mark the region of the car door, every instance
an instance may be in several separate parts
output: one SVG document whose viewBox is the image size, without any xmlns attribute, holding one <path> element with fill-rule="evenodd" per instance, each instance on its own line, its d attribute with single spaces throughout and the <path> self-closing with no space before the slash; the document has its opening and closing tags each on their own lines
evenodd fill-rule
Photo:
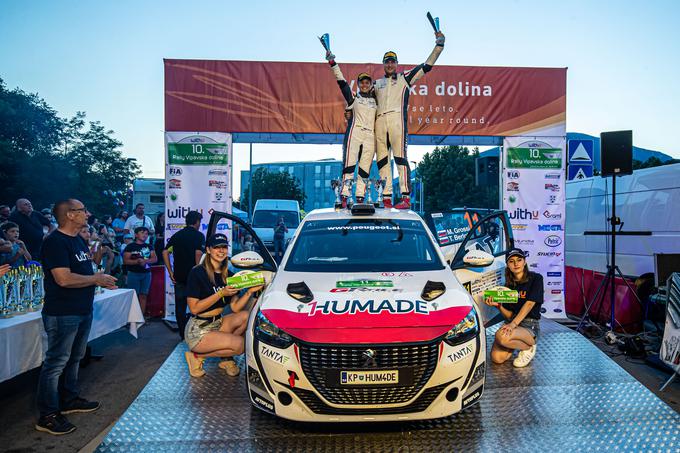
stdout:
<svg viewBox="0 0 680 453">
<path fill-rule="evenodd" d="M 264 244 L 250 225 L 240 218 L 231 214 L 217 211 L 212 211 L 206 234 L 207 237 L 217 232 L 221 232 L 232 231 L 228 236 L 231 236 L 231 254 L 232 256 L 243 251 L 238 236 L 245 237 L 246 234 L 251 234 L 253 241 L 253 251 L 259 254 L 263 258 L 263 263 L 258 266 L 258 270 L 268 271 L 274 274 L 277 270 L 277 264 Z"/>
<path fill-rule="evenodd" d="M 491 324 L 493 319 L 498 313 L 497 309 L 486 305 L 483 301 L 483 293 L 485 289 L 490 289 L 504 284 L 505 259 L 505 252 L 514 246 L 514 241 L 510 221 L 506 211 L 463 209 L 457 209 L 451 211 L 431 214 L 428 223 L 439 243 L 445 256 L 458 280 L 474 298 L 485 324 Z M 467 253 L 474 250 L 483 251 L 493 256 L 493 262 L 485 266 L 472 266 L 464 262 L 464 258 Z"/>
</svg>

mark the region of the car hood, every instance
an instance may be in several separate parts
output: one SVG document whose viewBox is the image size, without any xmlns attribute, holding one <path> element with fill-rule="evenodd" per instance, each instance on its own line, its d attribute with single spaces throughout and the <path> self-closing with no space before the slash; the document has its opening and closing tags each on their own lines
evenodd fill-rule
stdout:
<svg viewBox="0 0 680 453">
<path fill-rule="evenodd" d="M 464 318 L 473 307 L 471 298 L 449 270 L 440 271 L 389 273 L 279 273 L 263 295 L 260 311 L 279 328 L 300 340 L 316 343 L 341 343 L 345 344 L 411 342 L 428 341 L 443 335 Z M 314 295 L 312 301 L 305 303 L 295 299 L 287 293 L 288 284 L 304 282 Z M 445 283 L 446 292 L 432 301 L 425 301 L 421 294 L 428 281 Z"/>
</svg>

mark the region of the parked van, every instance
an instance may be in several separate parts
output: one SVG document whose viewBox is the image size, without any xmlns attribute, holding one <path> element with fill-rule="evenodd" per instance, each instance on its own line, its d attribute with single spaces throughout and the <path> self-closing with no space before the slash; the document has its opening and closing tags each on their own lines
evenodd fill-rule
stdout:
<svg viewBox="0 0 680 453">
<path fill-rule="evenodd" d="M 622 220 L 621 231 L 649 231 L 652 235 L 638 236 L 616 235 L 616 263 L 624 275 L 635 277 L 654 271 L 654 254 L 669 253 L 680 253 L 680 163 L 638 170 L 631 175 L 616 178 L 616 216 Z M 611 227 L 607 219 L 611 216 L 612 178 L 596 176 L 588 179 L 569 181 L 566 185 L 566 265 L 577 268 L 606 272 L 611 242 L 608 236 L 583 235 L 585 231 L 609 231 Z"/>
<path fill-rule="evenodd" d="M 278 222 L 282 217 L 288 230 L 285 238 L 286 244 L 292 238 L 300 222 L 300 216 L 299 203 L 294 200 L 261 199 L 256 202 L 252 217 L 252 227 L 268 249 L 273 250 L 273 243 L 274 227 Z"/>
</svg>

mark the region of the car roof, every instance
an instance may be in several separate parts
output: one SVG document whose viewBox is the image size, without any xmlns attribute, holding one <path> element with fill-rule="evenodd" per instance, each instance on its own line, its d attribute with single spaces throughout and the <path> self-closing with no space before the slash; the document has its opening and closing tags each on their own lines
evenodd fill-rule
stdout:
<svg viewBox="0 0 680 453">
<path fill-rule="evenodd" d="M 319 220 L 366 219 L 384 219 L 407 220 L 411 220 L 422 221 L 422 219 L 418 214 L 413 211 L 392 209 L 376 208 L 374 214 L 364 215 L 352 214 L 350 210 L 344 209 L 336 211 L 332 208 L 326 208 L 322 209 L 316 209 L 308 213 L 302 221 Z"/>
</svg>

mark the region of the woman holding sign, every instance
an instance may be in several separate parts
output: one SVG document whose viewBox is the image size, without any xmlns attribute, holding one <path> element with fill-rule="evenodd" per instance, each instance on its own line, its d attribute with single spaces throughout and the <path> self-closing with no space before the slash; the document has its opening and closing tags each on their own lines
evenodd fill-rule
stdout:
<svg viewBox="0 0 680 453">
<path fill-rule="evenodd" d="M 505 274 L 507 287 L 518 292 L 518 299 L 516 303 L 499 303 L 494 301 L 492 297 L 485 297 L 485 304 L 497 307 L 507 322 L 497 331 L 491 353 L 491 358 L 494 363 L 503 363 L 509 359 L 515 350 L 520 350 L 519 355 L 513 360 L 513 365 L 519 368 L 527 366 L 533 358 L 536 352 L 536 343 L 540 327 L 540 312 L 544 297 L 543 280 L 542 275 L 529 271 L 526 261 L 526 255 L 521 249 L 513 248 L 506 253 L 506 269 Z"/>
<path fill-rule="evenodd" d="M 203 362 L 205 357 L 222 357 L 229 358 L 243 353 L 244 348 L 243 334 L 247 326 L 248 312 L 244 310 L 252 294 L 260 290 L 263 286 L 251 287 L 239 296 L 239 289 L 225 285 L 229 276 L 227 255 L 229 242 L 224 234 L 214 234 L 206 242 L 206 256 L 203 263 L 196 266 L 190 271 L 187 281 L 187 302 L 192 315 L 185 328 L 185 338 L 190 350 L 185 355 L 191 376 L 200 377 L 204 375 Z M 239 375 L 239 368 L 233 360 L 223 360 L 219 366 L 231 376 Z"/>
</svg>

